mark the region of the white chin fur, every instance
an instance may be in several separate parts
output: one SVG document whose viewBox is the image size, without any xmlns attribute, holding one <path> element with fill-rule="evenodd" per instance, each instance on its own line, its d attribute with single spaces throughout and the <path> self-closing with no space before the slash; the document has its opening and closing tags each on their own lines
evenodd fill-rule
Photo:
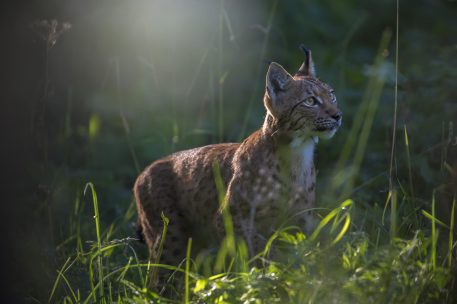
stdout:
<svg viewBox="0 0 457 304">
<path fill-rule="evenodd" d="M 333 137 L 337 130 L 337 128 L 335 128 L 329 131 L 318 132 L 317 135 L 319 138 L 324 139 L 329 139 Z"/>
</svg>

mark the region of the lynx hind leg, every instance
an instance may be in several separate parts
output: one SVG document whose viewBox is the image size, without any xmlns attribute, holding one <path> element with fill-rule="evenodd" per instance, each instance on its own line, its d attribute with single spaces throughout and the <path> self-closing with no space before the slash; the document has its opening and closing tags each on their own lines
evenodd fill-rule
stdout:
<svg viewBox="0 0 457 304">
<path fill-rule="evenodd" d="M 171 265 L 176 266 L 185 258 L 188 235 L 186 229 L 185 219 L 182 213 L 177 206 L 177 195 L 174 190 L 172 172 L 168 164 L 153 165 L 144 171 L 137 180 L 134 187 L 134 193 L 136 201 L 139 220 L 144 238 L 148 248 L 151 262 Z M 163 249 L 159 261 L 157 261 L 157 256 L 164 226 L 164 223 L 161 217 L 162 211 L 169 220 L 167 231 L 163 245 Z"/>
</svg>

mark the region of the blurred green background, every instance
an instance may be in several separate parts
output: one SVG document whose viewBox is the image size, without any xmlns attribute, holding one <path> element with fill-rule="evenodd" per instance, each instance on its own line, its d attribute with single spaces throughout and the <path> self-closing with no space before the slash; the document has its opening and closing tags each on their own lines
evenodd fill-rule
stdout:
<svg viewBox="0 0 457 304">
<path fill-rule="evenodd" d="M 20 7 L 12 25 L 19 38 L 12 66 L 17 72 L 11 95 L 27 102 L 17 102 L 14 107 L 20 113 L 21 133 L 28 143 L 21 146 L 29 160 L 22 173 L 25 177 L 14 189 L 18 189 L 13 213 L 23 222 L 12 238 L 18 285 L 13 290 L 32 298 L 46 299 L 55 277 L 55 270 L 62 262 L 64 243 L 72 233 L 76 201 L 85 206 L 82 192 L 87 181 L 94 182 L 99 197 L 102 226 L 117 223 L 114 234 L 119 237 L 134 236 L 131 188 L 139 171 L 152 161 L 171 152 L 212 143 L 240 140 L 262 125 L 265 112 L 262 102 L 267 61 L 277 61 L 293 74 L 304 59 L 297 46 L 302 43 L 312 50 L 319 77 L 333 86 L 344 115 L 343 126 L 333 139 L 319 144 L 317 154 L 319 205 L 333 206 L 346 197 L 353 197 L 363 216 L 363 206 L 379 204 L 381 213 L 387 194 L 394 108 L 396 1 L 365 1 L 191 0 L 137 1 L 32 1 Z M 455 125 L 457 121 L 457 2 L 445 0 L 400 0 L 399 39 L 397 145 L 393 180 L 401 190 L 413 181 L 416 208 L 429 208 L 433 190 L 441 184 L 438 217 L 447 220 L 453 190 L 452 177 L 444 164 L 457 168 Z M 359 163 L 353 162 L 358 153 L 354 147 L 346 158 L 337 163 L 350 138 L 360 139 L 360 131 L 349 132 L 357 119 L 370 131 Z M 57 33 L 66 21 L 72 27 L 55 36 L 55 44 L 48 39 L 52 19 L 58 20 Z M 404 135 L 405 127 L 408 133 L 411 164 L 411 175 L 408 169 Z M 92 226 L 90 204 L 78 219 Z M 378 65 L 373 65 L 384 34 L 385 39 Z M 373 113 L 372 125 L 365 119 Z M 379 98 L 372 96 L 379 89 Z"/>
</svg>

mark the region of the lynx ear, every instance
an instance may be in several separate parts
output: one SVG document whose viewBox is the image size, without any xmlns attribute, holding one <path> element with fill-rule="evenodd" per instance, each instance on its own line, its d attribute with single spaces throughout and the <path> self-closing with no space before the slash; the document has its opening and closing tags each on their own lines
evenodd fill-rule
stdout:
<svg viewBox="0 0 457 304">
<path fill-rule="evenodd" d="M 285 91 L 289 85 L 293 81 L 293 77 L 280 65 L 278 63 L 272 62 L 269 66 L 266 78 L 266 93 L 264 99 L 264 104 L 268 112 L 275 117 L 279 116 L 284 106 L 282 100 L 282 96 L 278 95 L 278 93 Z"/>
<path fill-rule="evenodd" d="M 280 91 L 284 91 L 289 83 L 293 80 L 292 76 L 280 65 L 278 63 L 272 62 L 269 67 L 266 78 L 266 85 L 267 91 L 270 97 L 276 96 Z"/>
<path fill-rule="evenodd" d="M 296 72 L 295 76 L 309 76 L 316 77 L 315 67 L 312 58 L 311 50 L 305 48 L 303 44 L 302 44 L 298 47 L 304 52 L 305 56 L 305 57 L 304 61 L 297 72 Z"/>
</svg>

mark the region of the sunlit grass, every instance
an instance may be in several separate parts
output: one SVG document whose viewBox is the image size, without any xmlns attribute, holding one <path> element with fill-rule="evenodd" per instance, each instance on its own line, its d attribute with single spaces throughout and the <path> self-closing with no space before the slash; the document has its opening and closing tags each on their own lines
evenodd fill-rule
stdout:
<svg viewBox="0 0 457 304">
<path fill-rule="evenodd" d="M 99 296 L 102 300 L 104 297 L 104 288 L 103 279 L 104 277 L 103 272 L 101 251 L 102 249 L 100 233 L 100 221 L 99 216 L 98 201 L 96 193 L 94 187 L 92 183 L 87 183 L 84 193 L 90 188 L 92 194 L 92 198 L 94 210 L 95 227 L 96 231 L 97 245 L 97 250 L 95 254 L 90 258 L 89 268 L 90 281 L 92 290 L 95 288 L 94 285 L 92 266 L 93 264 L 92 262 L 94 258 L 97 258 L 98 267 L 98 274 Z M 96 302 L 95 294 L 94 292 L 93 297 Z"/>
<path fill-rule="evenodd" d="M 178 266 L 139 261 L 131 245 L 134 240 L 113 240 L 97 238 L 96 246 L 91 246 L 84 254 L 68 257 L 59 270 L 49 298 L 49 302 L 78 303 L 109 303 L 116 301 L 123 303 L 151 301 L 155 303 L 170 303 L 182 301 L 186 303 L 232 303 L 241 301 L 275 303 L 297 303 L 335 300 L 341 303 L 361 302 L 373 300 L 380 303 L 391 302 L 412 303 L 444 300 L 450 292 L 444 287 L 449 283 L 455 263 L 452 259 L 454 217 L 448 226 L 436 218 L 433 198 L 431 214 L 423 212 L 432 222 L 432 231 L 427 237 L 427 231 L 417 231 L 412 239 L 404 239 L 392 234 L 390 243 L 376 247 L 372 236 L 357 231 L 352 223 L 351 214 L 357 206 L 349 199 L 333 210 L 329 211 L 309 237 L 298 229 L 291 227 L 276 232 L 269 241 L 264 251 L 249 261 L 245 247 L 235 246 L 234 258 L 213 260 L 220 264 L 212 273 L 204 275 L 191 256 L 192 242 L 189 238 L 185 263 Z M 168 270 L 183 273 L 183 290 L 172 288 L 180 285 L 176 280 L 164 289 L 157 290 L 154 286 L 145 286 L 149 271 L 160 268 Z M 447 256 L 439 255 L 438 230 L 437 224 L 450 230 Z M 77 280 L 72 271 L 86 267 L 90 284 L 86 287 Z M 89 184 L 92 194 L 95 215 L 99 206 L 93 186 Z M 169 297 L 160 293 L 170 287 L 173 291 Z M 226 251 L 222 256 L 227 257 L 227 245 L 221 247 L 220 251 Z M 113 256 L 119 257 L 115 263 L 109 258 Z M 123 254 L 128 247 L 132 252 L 127 255 Z M 273 257 L 268 254 L 273 247 L 275 252 Z M 96 228 L 100 229 L 99 222 L 95 221 Z M 260 258 L 262 267 L 257 263 Z"/>
<path fill-rule="evenodd" d="M 431 212 L 412 206 L 413 214 L 405 218 L 402 203 L 414 204 L 415 195 L 409 136 L 405 125 L 404 134 L 408 190 L 394 187 L 387 192 L 383 213 L 378 217 L 362 217 L 357 213 L 362 209 L 357 201 L 348 197 L 353 190 L 355 177 L 360 172 L 384 80 L 375 75 L 371 80 L 338 163 L 336 172 L 349 172 L 347 176 L 335 175 L 333 190 L 342 186 L 343 202 L 334 203 L 332 209 L 318 209 L 321 219 L 314 231 L 308 236 L 296 227 L 282 227 L 275 232 L 261 251 L 249 258 L 246 242 L 234 234 L 232 219 L 225 197 L 226 191 L 218 165 L 213 163 L 213 172 L 225 233 L 217 251 L 205 257 L 205 261 L 191 255 L 192 239 L 188 241 L 185 261 L 177 265 L 160 264 L 160 259 L 167 232 L 168 219 L 162 214 L 164 226 L 156 260 L 144 256 L 145 246 L 139 247 L 134 239 L 112 239 L 119 223 L 109 225 L 104 231 L 101 226 L 97 195 L 93 183 L 88 183 L 84 192 L 91 191 L 96 242 L 86 242 L 94 238 L 81 223 L 90 220 L 81 216 L 82 204 L 78 196 L 75 203 L 72 231 L 76 233 L 59 246 L 76 252 L 65 258 L 63 264 L 56 272 L 56 278 L 49 296 L 49 302 L 74 303 L 226 303 L 366 303 L 426 303 L 449 302 L 452 291 L 448 289 L 456 267 L 453 253 L 455 249 L 454 225 L 455 197 L 453 201 L 449 225 L 439 219 L 436 213 L 436 192 L 431 195 Z M 390 33 L 385 31 L 375 63 L 373 72 L 383 63 L 383 52 L 390 38 Z M 161 286 L 157 285 L 158 273 L 161 269 L 169 271 L 170 275 Z M 379 214 L 377 207 L 364 203 L 364 213 Z M 441 229 L 449 230 L 447 242 L 442 241 Z M 130 208 L 123 224 L 135 215 Z M 371 233 L 363 229 L 371 225 L 378 228 Z M 431 221 L 418 223 L 421 216 Z M 412 227 L 405 234 L 400 227 Z M 176 127 L 172 136 L 180 136 Z M 125 135 L 129 136 L 128 128 L 124 125 Z M 382 231 L 387 231 L 387 237 L 382 235 Z M 138 247 L 144 254 L 137 253 Z M 76 241 L 75 248 L 70 247 Z"/>
<path fill-rule="evenodd" d="M 95 221 L 82 217 L 80 195 L 77 196 L 71 230 L 74 234 L 59 245 L 59 250 L 65 248 L 70 254 L 64 256 L 62 265 L 56 272 L 56 278 L 49 296 L 49 302 L 76 303 L 295 303 L 427 303 L 450 302 L 452 274 L 456 267 L 455 256 L 454 216 L 456 200 L 453 199 L 449 223 L 439 219 L 436 211 L 437 197 L 434 191 L 428 199 L 426 207 L 415 203 L 417 198 L 412 157 L 414 153 L 409 141 L 414 139 L 404 126 L 404 138 L 408 187 L 403 187 L 400 181 L 383 194 L 384 206 L 379 207 L 375 201 L 360 201 L 351 196 L 355 190 L 364 191 L 368 196 L 380 197 L 362 184 L 355 189 L 367 152 L 367 145 L 373 137 L 372 130 L 386 80 L 385 65 L 392 32 L 385 29 L 369 73 L 367 86 L 344 143 L 329 188 L 339 194 L 340 200 L 325 203 L 333 207 L 318 210 L 321 219 L 313 232 L 307 235 L 296 227 L 282 227 L 275 231 L 261 251 L 250 257 L 244 240 L 234 234 L 231 215 L 226 205 L 225 189 L 217 163 L 212 166 L 225 233 L 216 251 L 203 258 L 191 256 L 192 238 L 188 242 L 185 261 L 177 265 L 160 264 L 160 259 L 167 232 L 168 219 L 162 214 L 164 226 L 156 260 L 145 256 L 146 248 L 130 238 L 112 239 L 119 235 L 117 228 L 124 225 L 134 217 L 134 205 L 129 209 L 122 223 L 113 223 L 102 230 L 99 212 L 105 202 L 98 203 L 96 192 L 92 183 L 88 184 L 85 190 L 91 190 Z M 209 132 L 221 142 L 226 134 L 224 110 L 227 101 L 224 86 L 230 72 L 223 68 L 223 40 L 226 33 L 231 34 L 231 20 L 220 1 L 216 62 L 210 66 L 208 85 L 214 132 Z M 119 78 L 122 72 L 118 62 L 114 61 L 119 116 L 129 155 L 137 172 L 140 167 L 128 121 L 121 102 Z M 261 78 L 263 61 L 280 1 L 272 1 L 261 46 L 256 78 Z M 175 151 L 186 130 L 176 115 L 177 101 L 172 99 L 171 137 L 163 139 L 164 145 Z M 245 137 L 249 117 L 262 82 L 256 82 L 241 119 L 239 138 Z M 186 101 L 209 55 L 207 48 L 202 55 L 186 93 Z M 100 125 L 99 116 L 91 116 L 88 126 L 88 137 L 92 140 L 98 136 Z M 361 16 L 343 43 L 344 53 L 353 34 L 366 17 Z M 170 274 L 160 288 L 156 285 L 159 270 L 168 270 Z M 453 170 L 446 163 L 448 149 L 442 148 L 441 169 Z M 341 88 L 345 89 L 345 80 L 341 78 Z M 93 224 L 96 232 L 95 243 L 93 233 Z"/>
</svg>

